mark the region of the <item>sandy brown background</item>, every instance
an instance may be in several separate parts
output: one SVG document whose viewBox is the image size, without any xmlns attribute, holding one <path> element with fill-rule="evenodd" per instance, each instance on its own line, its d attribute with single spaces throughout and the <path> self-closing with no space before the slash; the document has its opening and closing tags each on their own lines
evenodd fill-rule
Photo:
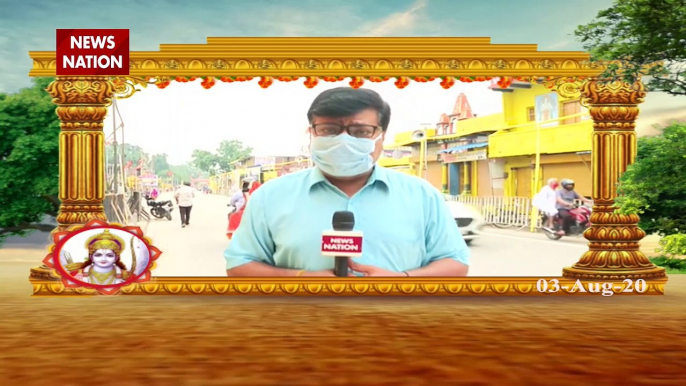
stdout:
<svg viewBox="0 0 686 386">
<path fill-rule="evenodd" d="M 180 385 L 518 385 L 686 385 L 686 275 L 671 276 L 664 296 L 625 297 L 395 298 L 145 297 L 31 298 L 27 275 L 31 264 L 17 262 L 0 264 L 0 385 Z"/>
</svg>

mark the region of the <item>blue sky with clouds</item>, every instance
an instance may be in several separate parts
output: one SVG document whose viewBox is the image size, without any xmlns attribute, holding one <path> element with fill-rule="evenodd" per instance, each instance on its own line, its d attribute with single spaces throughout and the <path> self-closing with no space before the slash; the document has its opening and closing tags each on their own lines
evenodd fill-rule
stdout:
<svg viewBox="0 0 686 386">
<path fill-rule="evenodd" d="M 159 44 L 178 43 L 204 43 L 207 36 L 444 36 L 491 37 L 494 44 L 538 44 L 540 50 L 580 50 L 581 46 L 572 35 L 575 27 L 593 19 L 599 10 L 609 7 L 613 0 L 349 0 L 344 2 L 328 0 L 129 0 L 103 1 L 86 0 L 0 0 L 0 92 L 11 92 L 31 84 L 27 74 L 32 64 L 27 51 L 55 50 L 55 28 L 127 28 L 131 30 L 131 50 L 157 50 Z"/>
</svg>

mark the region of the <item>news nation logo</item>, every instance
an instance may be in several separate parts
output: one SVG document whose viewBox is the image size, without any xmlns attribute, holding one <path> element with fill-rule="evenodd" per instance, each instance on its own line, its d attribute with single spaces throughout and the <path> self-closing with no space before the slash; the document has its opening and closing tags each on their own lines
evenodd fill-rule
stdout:
<svg viewBox="0 0 686 386">
<path fill-rule="evenodd" d="M 98 75 L 129 75 L 129 29 L 56 29 L 56 75 L 60 76 L 71 75 L 81 76 Z"/>
<path fill-rule="evenodd" d="M 362 255 L 363 236 L 361 232 L 349 231 L 351 232 L 341 231 L 329 231 L 323 233 L 322 238 L 321 253 L 325 256 L 339 256 L 358 257 Z"/>
</svg>

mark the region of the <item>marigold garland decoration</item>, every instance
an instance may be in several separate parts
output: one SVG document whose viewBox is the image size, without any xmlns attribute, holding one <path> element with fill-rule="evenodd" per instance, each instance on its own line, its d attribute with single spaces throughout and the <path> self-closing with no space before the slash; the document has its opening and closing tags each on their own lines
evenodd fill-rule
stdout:
<svg viewBox="0 0 686 386">
<path fill-rule="evenodd" d="M 353 77 L 349 84 L 352 88 L 357 89 L 361 87 L 364 83 L 364 81 L 363 77 L 358 77 Z"/>
<path fill-rule="evenodd" d="M 501 77 L 497 82 L 498 86 L 499 86 L 504 89 L 508 88 L 512 83 L 513 82 L 513 78 L 511 77 Z"/>
<path fill-rule="evenodd" d="M 158 78 L 156 79 L 155 80 L 155 84 L 158 88 L 163 89 L 167 87 L 171 84 L 171 80 L 167 78 Z"/>
<path fill-rule="evenodd" d="M 450 77 L 445 77 L 440 84 L 444 89 L 448 89 L 452 87 L 455 83 L 455 79 L 454 78 L 449 76 Z"/>
<path fill-rule="evenodd" d="M 216 84 L 215 78 L 213 77 L 207 77 L 201 82 L 201 86 L 206 89 L 210 89 L 212 87 Z"/>
<path fill-rule="evenodd" d="M 308 88 L 314 88 L 321 80 L 327 82 L 337 82 L 350 79 L 349 84 L 352 88 L 361 88 L 367 80 L 374 83 L 379 83 L 391 80 L 391 77 L 370 76 L 366 77 L 361 76 L 347 77 L 323 76 L 325 77 L 307 76 L 303 84 Z M 503 77 L 495 78 L 499 87 L 504 89 L 509 87 L 515 81 L 542 84 L 549 88 L 555 87 L 556 82 L 560 82 L 560 78 L 550 77 L 522 76 L 518 77 Z M 451 76 L 441 77 L 440 86 L 445 89 L 449 89 L 458 81 L 465 83 L 491 81 L 495 77 L 485 76 L 465 76 L 456 78 Z M 154 78 L 146 76 L 145 81 L 150 84 L 154 83 L 158 88 L 163 89 L 167 87 L 174 81 L 181 83 L 194 82 L 198 77 L 188 77 L 178 76 L 173 78 L 165 77 Z M 206 89 L 213 87 L 218 81 L 226 83 L 251 81 L 253 77 L 249 76 L 227 77 L 216 78 L 209 76 L 202 78 L 201 86 Z M 402 76 L 393 78 L 395 86 L 400 89 L 407 87 L 411 81 L 422 83 L 432 82 L 438 78 L 419 76 L 414 77 Z M 266 76 L 260 78 L 258 85 L 265 89 L 272 85 L 275 80 L 286 82 L 296 81 L 300 77 L 280 76 L 276 77 Z M 565 78 L 561 81 L 574 83 L 586 77 L 577 77 L 575 78 Z M 114 83 L 120 78 L 113 78 Z"/>
<path fill-rule="evenodd" d="M 409 77 L 403 76 L 402 77 L 398 77 L 395 83 L 394 83 L 397 88 L 402 89 L 409 85 Z"/>
<path fill-rule="evenodd" d="M 269 86 L 273 84 L 273 78 L 268 76 L 264 76 L 266 77 L 261 77 L 260 81 L 258 83 L 260 86 L 261 87 L 265 89 L 269 87 Z"/>
<path fill-rule="evenodd" d="M 315 87 L 318 83 L 318 78 L 316 77 L 314 77 L 310 76 L 312 77 L 307 77 L 304 83 L 305 86 L 310 89 Z M 323 79 L 326 80 L 326 77 Z"/>
</svg>

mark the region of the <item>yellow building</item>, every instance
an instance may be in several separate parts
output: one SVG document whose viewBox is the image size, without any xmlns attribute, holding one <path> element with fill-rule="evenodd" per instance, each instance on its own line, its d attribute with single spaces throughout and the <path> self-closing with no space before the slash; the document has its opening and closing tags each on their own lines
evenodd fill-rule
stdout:
<svg viewBox="0 0 686 386">
<path fill-rule="evenodd" d="M 385 148 L 385 156 L 378 161 L 383 166 L 409 170 L 414 174 L 426 179 L 435 187 L 452 195 L 466 194 L 470 195 L 485 194 L 491 191 L 486 156 L 487 137 L 484 133 L 488 132 L 492 118 L 478 118 L 473 114 L 465 95 L 462 93 L 457 96 L 453 111 L 449 114 L 442 114 L 434 128 L 426 127 L 411 131 L 403 132 L 396 135 L 394 144 Z M 403 148 L 412 149 L 412 155 L 394 158 L 390 156 Z M 481 126 L 471 123 L 478 120 L 488 127 L 481 132 L 474 129 Z"/>
<path fill-rule="evenodd" d="M 567 100 L 541 85 L 515 82 L 505 90 L 494 86 L 493 91 L 502 93 L 503 113 L 479 117 L 473 114 L 464 94 L 459 94 L 452 113 L 442 115 L 434 131 L 424 129 L 426 136 L 424 140 L 417 140 L 413 135 L 416 131 L 409 131 L 396 135 L 394 144 L 386 148 L 388 155 L 403 147 L 412 149 L 412 156 L 396 157 L 385 156 L 380 159 L 380 165 L 414 171 L 415 175 L 424 177 L 435 186 L 452 195 L 532 197 L 549 178 L 570 178 L 575 180 L 578 193 L 590 197 L 591 189 L 591 170 L 590 159 L 592 122 L 577 100 Z M 420 169 L 421 142 L 425 143 L 425 169 Z M 536 167 L 538 157 L 540 167 Z"/>
<path fill-rule="evenodd" d="M 575 180 L 577 192 L 585 196 L 591 196 L 591 140 L 593 128 L 590 117 L 577 99 L 566 99 L 542 85 L 514 84 L 507 89 L 493 89 L 503 93 L 503 126 L 488 138 L 488 156 L 492 165 L 491 169 L 502 175 L 503 183 L 503 194 L 507 196 L 532 197 L 545 183 L 549 178 L 570 178 Z M 537 153 L 540 158 L 537 166 Z"/>
<path fill-rule="evenodd" d="M 419 129 L 400 133 L 395 136 L 393 145 L 384 146 L 384 152 L 379 159 L 378 163 L 379 165 L 424 178 L 437 188 L 441 189 L 443 185 L 443 176 L 442 165 L 438 156 L 439 146 L 434 139 L 436 130 L 431 128 L 421 128 Z"/>
</svg>

